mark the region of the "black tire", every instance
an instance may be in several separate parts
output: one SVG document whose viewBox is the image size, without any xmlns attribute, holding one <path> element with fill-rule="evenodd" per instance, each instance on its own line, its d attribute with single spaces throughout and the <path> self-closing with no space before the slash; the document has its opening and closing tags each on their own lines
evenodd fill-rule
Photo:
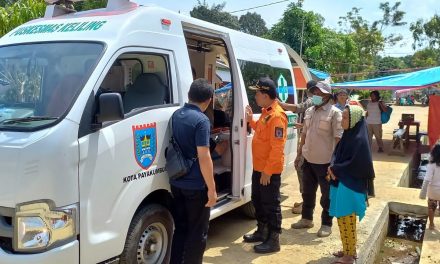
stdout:
<svg viewBox="0 0 440 264">
<path fill-rule="evenodd" d="M 169 211 L 164 207 L 160 205 L 152 204 L 141 209 L 134 217 L 129 228 L 123 252 L 120 257 L 120 264 L 137 264 L 141 263 L 150 264 L 156 264 L 169 263 L 171 251 L 171 246 L 173 231 L 173 219 Z"/>
<path fill-rule="evenodd" d="M 252 202 L 248 202 L 242 206 L 242 211 L 244 214 L 246 216 L 252 219 L 254 219 L 256 218 L 255 211 L 255 207 L 254 207 Z"/>
</svg>

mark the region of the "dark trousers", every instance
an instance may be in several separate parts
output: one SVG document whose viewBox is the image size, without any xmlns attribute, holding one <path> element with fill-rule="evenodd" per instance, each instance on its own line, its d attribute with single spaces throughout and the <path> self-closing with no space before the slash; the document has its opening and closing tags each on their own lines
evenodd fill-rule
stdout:
<svg viewBox="0 0 440 264">
<path fill-rule="evenodd" d="M 173 195 L 173 213 L 175 228 L 172 245 L 170 264 L 195 264 L 202 263 L 203 255 L 205 250 L 209 225 L 210 208 L 204 206 L 208 200 L 206 190 L 191 190 L 183 189 L 171 186 L 171 190 Z"/>
<path fill-rule="evenodd" d="M 273 174 L 270 179 L 270 184 L 264 186 L 260 184 L 261 172 L 253 171 L 252 180 L 252 202 L 255 208 L 257 221 L 263 223 L 268 224 L 269 230 L 274 232 L 281 233 L 281 227 L 282 217 L 280 203 L 280 192 L 281 178 L 280 174 Z"/>
<path fill-rule="evenodd" d="M 330 164 L 314 164 L 310 163 L 306 160 L 304 160 L 303 169 L 303 191 L 302 195 L 303 201 L 302 214 L 302 218 L 309 220 L 313 220 L 313 213 L 315 208 L 316 202 L 316 193 L 319 184 L 321 191 L 321 196 L 320 203 L 323 210 L 321 216 L 322 225 L 332 226 L 332 218 L 329 214 L 330 199 L 329 198 L 330 186 L 329 182 L 325 179 L 329 165 Z"/>
</svg>

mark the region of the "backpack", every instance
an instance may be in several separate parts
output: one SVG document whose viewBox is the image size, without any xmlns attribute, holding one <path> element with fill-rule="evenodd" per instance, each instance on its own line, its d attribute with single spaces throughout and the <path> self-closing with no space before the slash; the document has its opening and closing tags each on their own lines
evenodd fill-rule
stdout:
<svg viewBox="0 0 440 264">
<path fill-rule="evenodd" d="M 186 158 L 183 153 L 178 143 L 175 139 L 173 135 L 172 135 L 170 140 L 170 144 L 165 151 L 166 165 L 165 165 L 168 175 L 171 180 L 175 180 L 187 175 L 190 171 L 193 164 L 197 159 L 196 157 L 191 159 Z M 172 126 L 174 113 L 170 120 L 171 134 L 173 132 Z"/>
</svg>

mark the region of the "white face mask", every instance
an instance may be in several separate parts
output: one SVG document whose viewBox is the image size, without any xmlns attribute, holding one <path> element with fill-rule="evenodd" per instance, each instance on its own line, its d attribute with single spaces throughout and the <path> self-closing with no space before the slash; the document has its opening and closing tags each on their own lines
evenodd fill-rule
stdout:
<svg viewBox="0 0 440 264">
<path fill-rule="evenodd" d="M 323 97 L 321 96 L 313 95 L 312 100 L 313 105 L 318 106 L 322 104 L 323 102 Z"/>
</svg>

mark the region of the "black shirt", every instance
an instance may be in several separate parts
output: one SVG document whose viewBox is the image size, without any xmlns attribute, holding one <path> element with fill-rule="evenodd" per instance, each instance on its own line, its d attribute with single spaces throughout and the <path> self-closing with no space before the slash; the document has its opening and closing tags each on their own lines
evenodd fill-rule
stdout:
<svg viewBox="0 0 440 264">
<path fill-rule="evenodd" d="M 207 116 L 201 112 L 200 108 L 194 105 L 187 103 L 173 114 L 173 130 L 172 132 L 175 139 L 179 145 L 185 157 L 189 159 L 197 157 L 197 147 L 210 147 L 210 122 Z M 170 184 L 178 188 L 196 190 L 202 190 L 206 188 L 205 182 L 200 169 L 199 160 L 196 160 L 192 166 L 189 174 L 175 180 L 170 180 Z"/>
</svg>

